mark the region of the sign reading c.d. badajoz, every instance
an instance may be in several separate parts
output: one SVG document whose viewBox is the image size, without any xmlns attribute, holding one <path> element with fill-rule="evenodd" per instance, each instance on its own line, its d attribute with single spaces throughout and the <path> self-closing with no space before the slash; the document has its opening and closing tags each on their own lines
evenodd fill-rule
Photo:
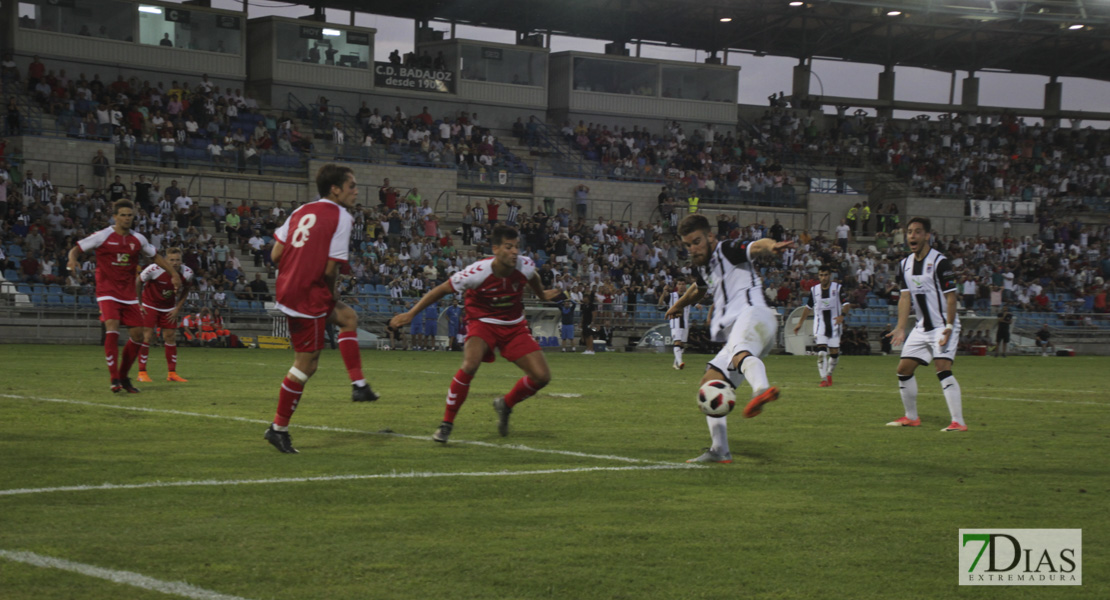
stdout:
<svg viewBox="0 0 1110 600">
<path fill-rule="evenodd" d="M 407 89 L 415 91 L 442 93 L 455 93 L 454 76 L 453 71 L 411 67 L 385 62 L 375 62 L 375 86 L 384 88 Z"/>
<path fill-rule="evenodd" d="M 959 585 L 1009 585 L 1013 586 L 1030 585 L 1082 585 L 1082 529 L 959 529 Z"/>
</svg>

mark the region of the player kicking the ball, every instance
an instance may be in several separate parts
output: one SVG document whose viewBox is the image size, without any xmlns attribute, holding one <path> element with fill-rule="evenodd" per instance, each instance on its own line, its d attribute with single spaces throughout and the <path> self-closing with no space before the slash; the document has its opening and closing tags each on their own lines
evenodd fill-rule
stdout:
<svg viewBox="0 0 1110 600">
<path fill-rule="evenodd" d="M 155 264 L 170 273 L 171 284 L 176 290 L 182 286 L 181 277 L 147 240 L 143 235 L 131 229 L 135 214 L 134 206 L 129 200 L 121 199 L 113 204 L 114 224 L 79 241 L 69 254 L 68 267 L 72 273 L 78 270 L 81 253 L 96 250 L 96 297 L 100 310 L 100 318 L 105 327 L 104 351 L 111 378 L 111 391 L 118 392 L 138 393 L 139 389 L 132 386 L 128 373 L 139 353 L 143 339 L 143 319 L 138 300 L 135 278 L 141 254 L 152 257 Z M 119 328 L 121 324 L 129 327 L 129 338 L 125 346 L 121 362 L 117 361 L 118 355 Z"/>
<path fill-rule="evenodd" d="M 956 353 L 961 326 L 957 313 L 957 283 L 949 259 L 929 245 L 931 223 L 928 218 L 914 217 L 907 223 L 905 234 L 912 254 L 901 261 L 897 276 L 901 291 L 898 307 L 898 323 L 890 335 L 892 346 L 904 344 L 897 370 L 901 398 L 904 406 L 904 416 L 886 424 L 890 426 L 916 427 L 921 424 L 916 405 L 918 387 L 914 375 L 917 365 L 927 365 L 933 360 L 952 421 L 943 432 L 964 432 L 968 430 L 962 414 L 962 398 L 961 389 L 951 370 Z M 906 338 L 905 333 L 911 306 L 916 312 L 916 324 Z"/>
<path fill-rule="evenodd" d="M 709 293 L 713 293 L 713 309 L 710 331 L 711 340 L 726 342 L 723 348 L 709 363 L 699 386 L 714 380 L 723 380 L 735 388 L 746 379 L 752 390 L 752 398 L 743 411 L 746 419 L 761 414 L 764 405 L 779 398 L 779 388 L 770 386 L 762 358 L 772 348 L 777 330 L 777 316 L 766 304 L 758 267 L 753 264 L 753 259 L 781 251 L 793 245 L 793 241 L 777 242 L 769 238 L 753 242 L 734 240 L 718 241 L 711 231 L 709 221 L 703 215 L 695 214 L 687 217 L 680 223 L 678 232 L 693 264 L 697 269 L 697 280 L 666 313 L 667 318 L 677 318 L 685 308 L 699 302 Z M 686 462 L 732 463 L 727 432 L 727 417 L 706 417 L 713 444 L 701 455 Z"/>
<path fill-rule="evenodd" d="M 356 205 L 358 190 L 355 176 L 350 168 L 327 163 L 317 172 L 316 183 L 320 199 L 297 208 L 274 234 L 275 241 L 271 256 L 279 271 L 276 286 L 276 307 L 286 315 L 295 356 L 294 363 L 281 384 L 275 420 L 264 437 L 282 453 L 295 453 L 288 430 L 289 422 L 299 402 L 307 381 L 316 371 L 320 355 L 325 345 L 325 330 L 328 323 L 339 325 L 338 347 L 353 386 L 352 400 L 357 402 L 376 401 L 378 397 L 364 379 L 357 335 L 358 318 L 354 310 L 338 299 L 337 282 L 341 263 L 346 263 L 353 219 L 348 210 Z"/>
<path fill-rule="evenodd" d="M 157 264 L 151 264 L 141 272 L 137 279 L 137 291 L 141 300 L 144 323 L 143 332 L 144 338 L 138 357 L 139 369 L 138 382 L 153 382 L 147 371 L 149 346 L 153 340 L 157 329 L 161 328 L 168 370 L 167 381 L 176 382 L 188 382 L 176 373 L 177 357 L 176 335 L 179 325 L 179 318 L 187 293 L 187 287 L 193 278 L 193 271 L 187 266 L 182 264 L 182 249 L 174 247 L 166 250 L 165 259 L 183 281 L 185 287 L 177 291 L 173 286 L 171 274 Z"/>
<path fill-rule="evenodd" d="M 464 294 L 466 319 L 468 329 L 462 365 L 450 384 L 444 418 L 433 437 L 435 442 L 446 443 L 452 431 L 456 415 L 467 398 L 469 386 L 481 363 L 495 361 L 494 349 L 499 350 L 503 358 L 517 365 L 525 374 L 507 394 L 494 400 L 493 406 L 499 417 L 498 433 L 507 437 L 509 417 L 515 405 L 532 396 L 550 382 L 551 373 L 543 353 L 531 334 L 524 316 L 522 299 L 525 288 L 530 288 L 537 297 L 546 301 L 556 300 L 562 293 L 558 290 L 544 290 L 534 262 L 529 258 L 519 256 L 519 235 L 515 228 L 497 224 L 490 233 L 494 257 L 478 261 L 452 275 L 448 280 L 428 292 L 408 311 L 393 317 L 388 325 L 395 330 L 411 322 L 416 315 L 435 302 L 452 293 Z"/>
</svg>

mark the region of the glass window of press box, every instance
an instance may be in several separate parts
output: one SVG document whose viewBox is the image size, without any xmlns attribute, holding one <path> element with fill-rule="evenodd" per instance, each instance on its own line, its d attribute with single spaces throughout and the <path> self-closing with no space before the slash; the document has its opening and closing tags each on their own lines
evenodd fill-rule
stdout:
<svg viewBox="0 0 1110 600">
<path fill-rule="evenodd" d="M 496 47 L 486 47 L 474 45 L 461 45 L 461 79 L 528 86 L 544 86 L 546 82 L 546 54 Z M 445 64 L 451 65 L 449 56 Z"/>
<path fill-rule="evenodd" d="M 122 41 L 133 41 L 135 5 L 131 3 L 112 0 L 31 0 L 18 3 L 18 18 L 20 27 L 30 29 Z"/>
<path fill-rule="evenodd" d="M 687 67 L 663 65 L 662 70 L 662 97 L 689 100 L 694 100 L 731 103 L 736 101 L 737 84 L 735 75 L 726 71 Z"/>
<path fill-rule="evenodd" d="M 341 30 L 316 24 L 306 25 L 282 22 L 278 22 L 276 32 L 277 60 L 304 62 L 316 64 L 369 69 L 371 37 L 369 33 Z"/>
<path fill-rule="evenodd" d="M 658 65 L 600 59 L 575 57 L 574 62 L 574 90 L 644 96 L 657 96 Z"/>
<path fill-rule="evenodd" d="M 148 5 L 138 5 L 140 43 L 174 48 L 233 54 L 240 54 L 242 21 L 239 17 L 179 8 Z"/>
</svg>

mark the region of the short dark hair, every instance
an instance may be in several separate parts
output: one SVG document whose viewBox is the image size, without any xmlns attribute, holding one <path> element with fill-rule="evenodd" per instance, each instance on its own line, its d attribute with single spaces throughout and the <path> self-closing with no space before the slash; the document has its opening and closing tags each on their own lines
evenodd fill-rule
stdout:
<svg viewBox="0 0 1110 600">
<path fill-rule="evenodd" d="M 824 272 L 828 272 L 831 273 L 831 267 L 827 264 L 821 264 L 818 269 L 818 273 Z"/>
<path fill-rule="evenodd" d="M 507 225 L 499 224 L 493 227 L 490 237 L 491 243 L 494 245 L 499 245 L 508 240 L 514 240 L 519 238 L 518 231 L 513 227 Z"/>
<path fill-rule="evenodd" d="M 931 223 L 930 219 L 926 217 L 919 217 L 914 217 L 909 220 L 906 225 L 906 229 L 908 230 L 909 226 L 916 222 L 921 224 L 923 228 L 926 233 L 931 233 Z"/>
<path fill-rule="evenodd" d="M 130 200 L 125 198 L 121 198 L 113 203 L 113 215 L 118 214 L 121 209 L 125 208 L 129 209 L 134 210 L 134 204 Z"/>
<path fill-rule="evenodd" d="M 691 233 L 698 231 L 703 231 L 707 233 L 711 231 L 710 223 L 706 217 L 700 214 L 690 214 L 681 221 L 679 225 L 678 232 L 679 236 L 683 237 Z"/>
<path fill-rule="evenodd" d="M 327 197 L 330 193 L 331 187 L 334 186 L 342 187 L 349 176 L 353 176 L 353 170 L 349 167 L 339 165 L 332 163 L 327 163 L 318 170 L 316 178 L 317 191 L 321 198 Z"/>
</svg>

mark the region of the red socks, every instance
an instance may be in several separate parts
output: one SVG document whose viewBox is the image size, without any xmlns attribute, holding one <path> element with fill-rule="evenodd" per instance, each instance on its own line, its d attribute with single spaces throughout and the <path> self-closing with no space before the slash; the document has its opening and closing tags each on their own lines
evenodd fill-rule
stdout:
<svg viewBox="0 0 1110 600">
<path fill-rule="evenodd" d="M 505 403 L 507 407 L 511 408 L 520 402 L 530 397 L 543 388 L 547 384 L 538 384 L 532 380 L 527 375 L 518 380 L 510 392 L 504 396 Z"/>
<path fill-rule="evenodd" d="M 338 336 L 338 347 L 351 381 L 354 382 L 359 382 L 364 380 L 360 351 L 357 339 L 357 331 L 340 332 Z"/>
<path fill-rule="evenodd" d="M 118 353 L 118 343 L 119 331 L 106 331 L 104 341 L 104 348 L 106 360 L 112 381 L 120 378 L 119 374 Z"/>
<path fill-rule="evenodd" d="M 466 373 L 461 368 L 455 375 L 450 385 L 449 392 L 446 401 L 445 412 L 443 420 L 446 422 L 453 423 L 458 412 L 467 397 L 470 383 L 474 376 Z"/>
<path fill-rule="evenodd" d="M 139 371 L 147 371 L 147 366 L 149 350 L 149 345 L 145 343 L 140 344 L 140 348 L 138 358 Z"/>
<path fill-rule="evenodd" d="M 176 345 L 166 344 L 165 347 L 165 354 L 168 370 L 171 373 L 176 372 L 177 354 L 177 350 Z"/>
<path fill-rule="evenodd" d="M 124 349 L 119 369 L 119 375 L 120 379 L 128 377 L 129 371 L 131 367 L 134 363 L 139 353 L 140 348 L 140 344 L 129 338 Z"/>
<path fill-rule="evenodd" d="M 274 424 L 280 427 L 287 427 L 292 416 L 298 404 L 304 388 L 304 384 L 291 379 L 287 374 L 282 383 L 277 410 L 274 420 Z"/>
</svg>

